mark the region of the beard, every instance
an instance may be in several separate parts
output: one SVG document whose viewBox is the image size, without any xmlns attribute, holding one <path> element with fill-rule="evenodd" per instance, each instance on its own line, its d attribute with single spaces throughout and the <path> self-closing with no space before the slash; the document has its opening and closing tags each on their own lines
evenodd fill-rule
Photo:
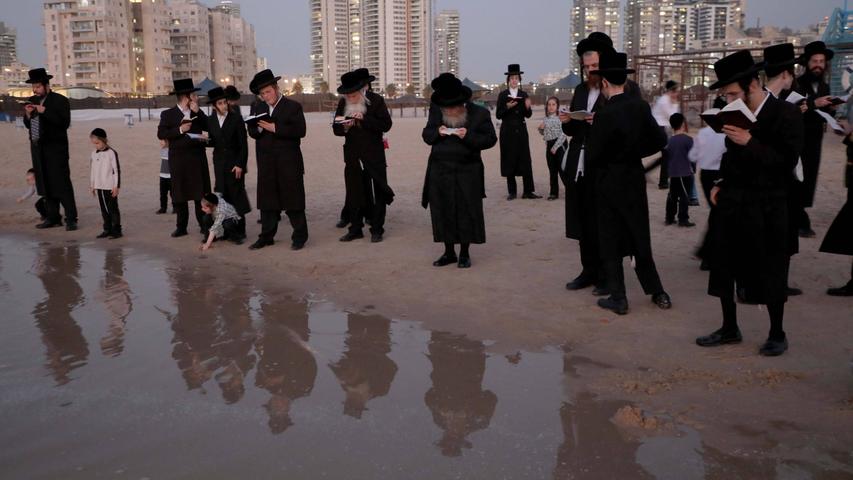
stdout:
<svg viewBox="0 0 853 480">
<path fill-rule="evenodd" d="M 588 75 L 588 77 L 586 81 L 587 86 L 591 89 L 600 89 L 601 87 L 601 77 L 598 75 Z"/>
<path fill-rule="evenodd" d="M 467 110 L 463 110 L 461 114 L 451 115 L 442 110 L 443 124 L 449 128 L 461 128 L 465 126 L 467 122 Z"/>
<path fill-rule="evenodd" d="M 823 68 L 821 67 L 812 67 L 808 72 L 811 77 L 816 80 L 822 78 L 825 72 Z"/>
<path fill-rule="evenodd" d="M 366 99 L 363 95 L 360 100 L 356 102 L 352 103 L 346 102 L 344 113 L 344 117 L 349 117 L 356 113 L 365 114 L 367 109 L 367 103 Z"/>
</svg>

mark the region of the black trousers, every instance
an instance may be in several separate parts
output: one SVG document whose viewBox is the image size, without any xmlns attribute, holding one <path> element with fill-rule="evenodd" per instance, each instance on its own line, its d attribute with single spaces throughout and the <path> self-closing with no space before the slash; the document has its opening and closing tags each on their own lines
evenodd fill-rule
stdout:
<svg viewBox="0 0 853 480">
<path fill-rule="evenodd" d="M 289 210 L 285 212 L 293 229 L 291 239 L 293 243 L 302 244 L 306 242 L 308 238 L 307 218 L 304 210 Z M 278 225 L 281 219 L 281 211 L 271 210 L 261 210 L 261 221 L 262 229 L 258 239 L 270 242 L 273 241 L 278 229 Z"/>
<path fill-rule="evenodd" d="M 171 190 L 171 178 L 166 178 L 160 177 L 159 182 L 159 187 L 160 209 L 164 211 L 167 209 L 167 201 L 170 196 Z M 173 211 L 174 209 L 174 200 L 173 202 Z"/>
<path fill-rule="evenodd" d="M 117 234 L 121 234 L 121 227 L 120 214 L 117 197 L 113 197 L 110 190 L 104 190 L 98 189 L 96 192 L 103 220 L 103 231 L 108 233 Z"/>
<path fill-rule="evenodd" d="M 35 208 L 39 214 L 42 219 L 46 219 L 48 215 L 48 212 L 46 204 L 46 200 L 42 197 L 37 200 L 35 204 Z"/>
<path fill-rule="evenodd" d="M 361 232 L 364 225 L 364 219 L 370 218 L 370 233 L 384 234 L 384 226 L 387 209 L 387 200 L 380 189 L 376 188 L 375 183 L 366 170 L 362 173 L 363 186 L 363 190 L 365 194 L 364 205 L 362 208 L 354 209 L 348 212 L 348 216 L 350 223 L 349 232 Z M 381 173 L 375 172 L 386 178 L 379 179 L 384 183 L 388 182 L 384 168 Z"/>
<path fill-rule="evenodd" d="M 61 220 L 60 209 L 60 204 L 64 211 L 66 223 L 77 223 L 78 216 L 73 188 L 69 179 L 67 190 L 64 194 L 57 196 L 44 196 L 48 220 L 58 224 Z"/>
<path fill-rule="evenodd" d="M 216 237 L 216 239 L 228 239 L 245 238 L 245 219 L 242 218 L 238 221 L 231 219 L 224 220 L 222 224 L 224 232 L 223 237 Z M 209 214 L 205 214 L 202 221 L 202 227 L 205 231 L 209 231 L 212 227 L 214 223 L 214 216 Z"/>
<path fill-rule="evenodd" d="M 700 173 L 700 181 L 703 191 L 706 200 L 709 207 L 711 206 L 711 202 L 710 193 L 715 181 L 720 178 L 720 174 L 719 170 L 701 170 Z"/>
<path fill-rule="evenodd" d="M 653 259 L 649 251 L 648 255 L 644 254 L 635 256 L 635 271 L 646 295 L 653 295 L 664 291 Z M 615 299 L 626 299 L 625 281 L 624 277 L 623 260 L 619 259 L 604 260 L 604 267 L 605 275 L 611 296 Z"/>
<path fill-rule="evenodd" d="M 522 175 L 523 183 L 523 194 L 535 193 L 535 187 L 532 172 Z M 508 176 L 506 178 L 508 190 L 508 195 L 517 195 L 517 185 L 515 176 Z"/>
<path fill-rule="evenodd" d="M 659 187 L 665 187 L 669 184 L 668 163 L 668 154 L 666 149 L 661 151 L 660 168 Z M 658 127 L 663 131 L 665 135 L 669 138 L 666 131 L 666 127 Z"/>
<path fill-rule="evenodd" d="M 674 220 L 677 212 L 679 222 L 683 223 L 689 220 L 688 210 L 690 193 L 693 186 L 694 178 L 692 175 L 687 177 L 670 177 L 669 191 L 666 203 L 666 220 L 669 222 Z"/>
<path fill-rule="evenodd" d="M 557 151 L 556 153 L 550 153 L 556 140 L 551 140 L 546 143 L 546 160 L 549 171 L 549 184 L 550 188 L 549 195 L 555 197 L 559 195 L 559 176 L 562 159 L 565 152 L 566 144 L 562 145 Z"/>
<path fill-rule="evenodd" d="M 185 231 L 187 229 L 189 220 L 189 202 L 179 202 L 173 205 L 177 213 L 176 225 L 177 229 Z M 199 227 L 203 229 L 203 221 L 204 213 L 201 207 L 201 201 L 199 200 L 193 202 L 195 206 L 195 216 L 198 223 Z"/>
</svg>

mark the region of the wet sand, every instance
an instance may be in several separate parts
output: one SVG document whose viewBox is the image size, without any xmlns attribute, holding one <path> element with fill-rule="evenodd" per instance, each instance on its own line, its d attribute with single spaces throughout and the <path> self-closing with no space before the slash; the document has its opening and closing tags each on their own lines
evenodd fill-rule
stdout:
<svg viewBox="0 0 853 480">
<path fill-rule="evenodd" d="M 690 209 L 697 229 L 663 228 L 664 195 L 648 177 L 654 246 L 659 272 L 676 305 L 668 312 L 657 310 L 642 294 L 633 275 L 627 273 L 631 314 L 620 318 L 598 309 L 588 291 L 567 293 L 562 285 L 580 270 L 576 243 L 563 238 L 563 202 L 505 200 L 496 147 L 487 153 L 486 245 L 472 248 L 474 269 L 432 268 L 441 248 L 432 244 L 428 213 L 418 206 L 427 149 L 419 140 L 424 118 L 395 119 L 389 154 L 389 181 L 399 195 L 389 210 L 385 243 L 339 244 L 334 226 L 343 198 L 341 141 L 331 135 L 326 115 L 311 115 L 305 147 L 310 241 L 301 253 L 288 250 L 289 227 L 282 224 L 277 245 L 258 252 L 223 244 L 205 255 L 198 254 L 196 236 L 172 240 L 173 215 L 156 216 L 158 160 L 153 121 L 129 129 L 115 124 L 75 123 L 72 128 L 72 166 L 82 230 L 35 232 L 33 207 L 14 203 L 29 161 L 25 132 L 0 124 L 5 175 L 0 179 L 0 280 L 4 335 L 0 374 L 4 445 L 16 445 L 0 457 L 0 471 L 21 472 L 11 477 L 85 477 L 116 472 L 132 477 L 242 476 L 248 472 L 280 472 L 298 477 L 403 478 L 604 478 L 618 472 L 624 478 L 849 478 L 853 473 L 853 378 L 850 374 L 853 302 L 823 295 L 824 288 L 846 282 L 850 259 L 816 253 L 820 239 L 843 201 L 843 148 L 827 136 L 816 207 L 810 211 L 818 238 L 802 240 L 790 282 L 806 292 L 788 303 L 786 315 L 791 351 L 777 359 L 760 358 L 756 351 L 767 330 L 766 312 L 756 307 L 739 307 L 745 343 L 716 350 L 695 348 L 693 338 L 719 325 L 719 304 L 705 294 L 706 276 L 691 257 L 707 212 L 704 207 Z M 122 158 L 123 186 L 120 201 L 126 238 L 116 241 L 94 241 L 101 225 L 97 202 L 83 190 L 88 177 L 88 132 L 97 125 L 106 128 Z M 348 315 L 377 319 L 389 333 L 348 335 Z M 538 193 L 547 193 L 544 151 L 530 124 Z M 358 420 L 337 376 L 353 379 L 352 397 L 372 396 Z M 366 372 L 384 372 L 385 380 L 361 378 Z M 248 183 L 253 197 L 255 180 L 252 155 Z M 255 211 L 249 221 L 250 237 L 258 233 Z M 242 378 L 244 393 L 237 397 L 236 378 Z"/>
</svg>

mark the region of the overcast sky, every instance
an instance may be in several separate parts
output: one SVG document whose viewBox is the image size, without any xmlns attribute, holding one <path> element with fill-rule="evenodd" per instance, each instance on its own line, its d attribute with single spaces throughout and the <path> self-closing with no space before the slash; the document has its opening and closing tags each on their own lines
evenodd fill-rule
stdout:
<svg viewBox="0 0 853 480">
<path fill-rule="evenodd" d="M 568 44 L 571 0 L 436 0 L 436 9 L 457 8 L 461 17 L 461 74 L 478 81 L 498 81 L 508 63 L 520 63 L 528 79 L 533 80 L 546 73 L 566 69 L 571 49 Z M 259 55 L 267 57 L 271 68 L 277 72 L 292 75 L 310 72 L 308 0 L 237 0 L 242 6 L 243 16 L 255 25 Z M 843 0 L 747 0 L 747 24 L 754 25 L 759 18 L 762 25 L 788 26 L 798 28 L 816 23 L 838 6 L 843 6 Z M 0 20 L 18 29 L 18 47 L 20 60 L 31 65 L 42 65 L 45 58 L 41 20 L 42 2 L 37 0 L 0 0 Z M 217 0 L 201 0 L 213 6 Z"/>
</svg>

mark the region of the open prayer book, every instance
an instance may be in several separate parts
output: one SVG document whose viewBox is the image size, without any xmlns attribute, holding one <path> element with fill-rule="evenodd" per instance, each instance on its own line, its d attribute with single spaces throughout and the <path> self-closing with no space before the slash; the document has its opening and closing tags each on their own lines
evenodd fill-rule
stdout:
<svg viewBox="0 0 853 480">
<path fill-rule="evenodd" d="M 832 130 L 841 134 L 845 133 L 844 128 L 837 122 L 833 116 L 821 110 L 817 109 L 813 111 L 821 116 L 827 123 Z M 796 92 L 792 91 L 786 99 L 787 102 L 794 104 L 798 104 L 805 100 L 806 98 Z M 845 103 L 849 95 L 842 97 L 836 97 L 834 98 L 842 101 L 837 104 Z"/>
<path fill-rule="evenodd" d="M 709 109 L 699 115 L 716 133 L 722 133 L 723 125 L 728 125 L 748 130 L 752 128 L 757 121 L 757 119 L 742 100 L 738 99 L 719 109 Z"/>
<path fill-rule="evenodd" d="M 567 110 L 563 111 L 561 107 L 561 113 L 566 114 L 573 120 L 577 120 L 584 121 L 594 114 L 585 110 L 581 110 L 571 111 Z"/>
<path fill-rule="evenodd" d="M 264 120 L 269 121 L 269 115 L 266 111 L 262 113 L 244 118 L 244 122 L 251 127 L 255 127 L 260 120 Z"/>
</svg>

